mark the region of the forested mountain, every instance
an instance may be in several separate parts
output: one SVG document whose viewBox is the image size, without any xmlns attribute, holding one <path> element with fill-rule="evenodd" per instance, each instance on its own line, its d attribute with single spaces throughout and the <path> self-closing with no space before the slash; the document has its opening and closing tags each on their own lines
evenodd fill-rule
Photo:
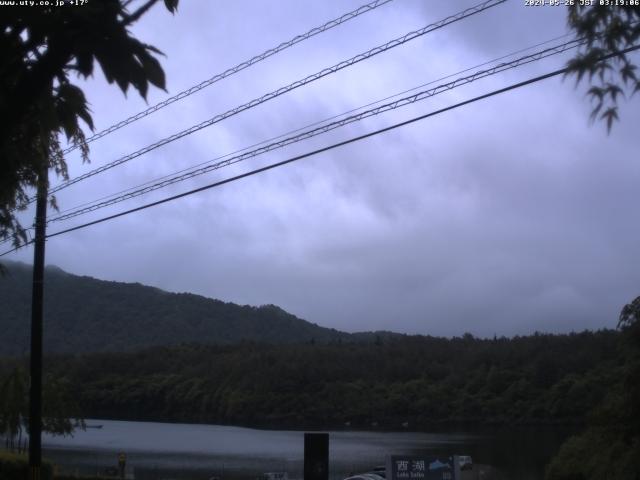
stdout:
<svg viewBox="0 0 640 480">
<path fill-rule="evenodd" d="M 244 341 L 275 343 L 326 342 L 352 338 L 350 334 L 322 327 L 298 318 L 273 305 L 257 307 L 237 305 L 186 293 L 172 293 L 135 283 L 110 282 L 69 274 L 56 267 L 47 267 L 45 278 L 45 310 L 44 337 L 45 351 L 70 353 L 112 351 L 128 351 L 144 347 L 195 342 L 206 344 L 229 344 Z M 0 277 L 0 355 L 21 355 L 28 352 L 31 303 L 31 267 L 22 263 L 4 262 L 9 274 Z M 362 334 L 356 338 L 370 339 L 372 334 Z"/>
<path fill-rule="evenodd" d="M 130 353 L 108 353 L 81 355 L 49 356 L 46 362 L 48 375 L 63 380 L 74 389 L 73 395 L 89 418 L 169 421 L 304 428 L 322 428 L 346 426 L 353 428 L 424 428 L 443 422 L 512 424 L 581 423 L 607 393 L 620 387 L 624 363 L 619 348 L 621 334 L 612 330 L 565 335 L 536 335 L 512 338 L 480 339 L 467 335 L 461 338 L 405 337 L 383 339 L 374 343 L 349 343 L 341 341 L 330 344 L 262 345 L 248 343 L 224 346 L 187 345 L 152 348 Z M 10 371 L 18 360 L 0 360 L 0 371 Z"/>
<path fill-rule="evenodd" d="M 71 275 L 51 266 L 46 272 L 45 325 L 45 349 L 59 354 L 47 356 L 47 373 L 73 387 L 74 395 L 87 417 L 144 420 L 184 421 L 291 427 L 348 425 L 358 427 L 398 428 L 407 422 L 414 429 L 440 422 L 507 423 L 580 423 L 613 387 L 618 389 L 624 365 L 618 346 L 621 334 L 612 330 L 565 335 L 534 335 L 526 337 L 481 339 L 468 335 L 451 339 L 383 333 L 349 334 L 313 325 L 271 305 L 260 307 L 240 306 L 189 294 L 174 294 L 138 284 L 127 284 Z M 31 267 L 10 262 L 8 276 L 0 277 L 0 355 L 22 356 L 27 352 L 29 327 Z M 25 360 L 0 359 L 0 375 Z"/>
</svg>

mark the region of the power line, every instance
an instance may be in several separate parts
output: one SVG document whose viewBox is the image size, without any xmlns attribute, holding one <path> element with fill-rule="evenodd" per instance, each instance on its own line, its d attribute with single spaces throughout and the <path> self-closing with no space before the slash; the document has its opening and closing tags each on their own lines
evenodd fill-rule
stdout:
<svg viewBox="0 0 640 480">
<path fill-rule="evenodd" d="M 572 40 L 563 44 L 548 48 L 532 54 L 521 57 L 510 62 L 503 63 L 489 69 L 479 71 L 471 75 L 459 78 L 451 82 L 437 86 L 357 114 L 324 125 L 235 156 L 219 162 L 195 169 L 191 169 L 186 173 L 170 175 L 161 181 L 130 191 L 122 195 L 113 197 L 108 200 L 93 202 L 93 204 L 84 208 L 80 207 L 69 212 L 51 218 L 48 223 L 67 220 L 129 199 L 137 197 L 168 186 L 245 160 L 319 135 L 355 122 L 418 102 L 466 84 L 524 65 L 561 53 L 584 44 L 587 40 Z"/>
<path fill-rule="evenodd" d="M 553 42 L 571 36 L 571 34 L 564 34 L 522 49 L 517 50 L 493 59 L 430 81 L 411 88 L 368 103 L 341 113 L 294 129 L 220 156 L 177 171 L 142 183 L 98 198 L 94 200 L 85 202 L 62 210 L 58 213 L 63 214 L 77 210 L 83 207 L 93 205 L 99 202 L 117 197 L 132 192 L 137 189 L 168 179 L 176 175 L 195 170 L 201 167 L 246 151 L 252 148 L 269 143 L 312 127 L 323 124 L 363 109 L 417 90 L 436 83 L 493 63 Z"/>
<path fill-rule="evenodd" d="M 567 67 L 520 82 L 511 85 L 465 101 L 377 130 L 300 155 L 223 180 L 219 181 L 185 192 L 153 202 L 90 222 L 49 234 L 44 238 L 50 238 L 78 230 L 124 216 L 184 197 L 207 190 L 260 173 L 312 156 L 389 131 L 393 130 L 460 107 L 547 79 L 567 73 L 570 69 Z M 597 61 L 602 61 L 615 56 L 628 53 L 640 49 L 640 44 L 621 51 L 612 53 L 602 57 Z M 0 257 L 6 255 L 34 242 L 30 241 L 2 253 Z"/>
<path fill-rule="evenodd" d="M 50 238 L 68 233 L 124 216 L 204 191 L 276 168 L 315 155 L 389 131 L 472 103 L 559 75 L 568 72 L 568 67 L 561 69 L 523 81 L 453 105 L 377 130 L 300 155 L 247 172 L 188 191 L 137 207 L 73 227 L 49 234 L 45 238 Z M 0 254 L 1 257 L 33 242 L 28 242 L 22 245 Z M 640 45 L 624 51 L 626 52 L 640 48 Z"/>
<path fill-rule="evenodd" d="M 506 0 L 488 0 L 418 30 L 411 32 L 365 52 L 287 85 L 209 119 L 182 131 L 160 140 L 137 151 L 120 158 L 50 189 L 49 193 L 52 194 L 79 182 L 122 164 L 167 144 L 226 119 L 232 116 L 261 104 L 286 93 L 350 66 L 413 40 L 448 25 L 506 2 Z M 31 198 L 29 203 L 35 199 Z"/>
<path fill-rule="evenodd" d="M 478 101 L 500 94 L 568 72 L 568 67 L 561 69 L 514 84 L 435 111 L 359 136 L 325 147 L 272 164 L 223 180 L 153 202 L 109 216 L 47 235 L 46 238 L 50 238 L 98 224 L 152 207 L 229 183 L 309 157 L 401 127 L 445 112 Z M 620 54 L 638 50 L 640 46 L 635 46 L 604 57 L 601 60 Z M 31 243 L 31 241 L 0 254 L 3 256 Z"/>
<path fill-rule="evenodd" d="M 95 200 L 83 203 L 61 211 L 59 216 L 50 218 L 50 222 L 61 221 L 67 219 L 65 213 L 76 212 L 86 206 L 93 206 L 105 200 L 111 200 L 126 195 L 128 199 L 136 197 L 149 192 L 144 192 L 137 195 L 133 195 L 138 189 L 166 180 L 186 172 L 194 172 L 201 167 L 259 146 L 272 142 L 290 135 L 344 116 L 382 102 L 419 89 L 447 79 L 496 62 L 520 53 L 569 37 L 572 34 L 565 34 L 510 53 L 428 82 L 412 88 L 344 112 L 287 132 L 229 153 L 209 161 L 202 162 L 198 164 L 141 184 L 112 194 L 101 197 Z M 13 238 L 7 238 L 0 241 L 0 245 L 10 242 Z M 572 48 L 568 42 L 562 45 L 550 48 L 560 48 L 566 46 Z M 76 213 L 67 218 L 73 218 L 81 213 Z M 538 52 L 531 55 L 539 55 L 544 52 Z M 96 208 L 92 208 L 88 211 L 98 210 Z M 195 176 L 206 172 L 198 172 Z M 27 232 L 33 228 L 26 228 Z M 109 206 L 101 204 L 101 207 Z M 112 204 L 117 202 L 108 202 Z M 157 188 L 148 190 L 152 191 Z"/>
<path fill-rule="evenodd" d="M 442 113 L 472 103 L 559 75 L 568 73 L 569 67 L 561 69 L 517 83 L 465 101 L 396 124 L 316 150 L 300 155 L 220 181 L 211 184 L 138 207 L 70 228 L 49 234 L 45 238 L 53 237 L 85 228 L 165 203 L 238 180 L 324 152 L 380 134 Z M 640 49 L 640 44 L 620 51 L 603 56 L 597 61 L 602 61 L 618 55 L 629 53 Z M 32 243 L 33 239 L 0 254 L 0 258 Z"/>
<path fill-rule="evenodd" d="M 459 103 L 380 129 L 306 153 L 247 172 L 188 191 L 105 217 L 73 227 L 49 234 L 45 238 L 49 238 L 68 233 L 111 220 L 188 196 L 248 177 L 307 158 L 322 153 L 387 132 L 392 130 L 478 101 L 543 80 L 565 73 L 569 69 L 565 68 L 561 69 L 517 83 Z"/>
<path fill-rule="evenodd" d="M 329 30 L 394 0 L 375 0 L 326 23 L 320 26 L 313 28 L 307 32 L 296 36 L 291 39 L 261 53 L 204 81 L 158 103 L 105 129 L 94 134 L 86 139 L 87 144 L 94 141 L 155 112 L 171 104 L 187 97 L 223 79 L 235 74 L 280 52 L 314 36 Z M 74 145 L 64 150 L 63 154 L 69 153 L 79 147 Z"/>
</svg>

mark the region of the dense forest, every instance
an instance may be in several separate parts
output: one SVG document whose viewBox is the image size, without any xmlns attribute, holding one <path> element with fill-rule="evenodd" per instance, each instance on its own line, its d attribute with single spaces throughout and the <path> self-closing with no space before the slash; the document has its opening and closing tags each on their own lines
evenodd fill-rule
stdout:
<svg viewBox="0 0 640 480">
<path fill-rule="evenodd" d="M 566 441 L 547 469 L 546 480 L 592 480 L 608 478 L 636 480 L 640 480 L 640 296 L 623 308 L 620 315 L 618 328 L 621 332 L 620 351 L 623 364 L 615 383 L 611 385 L 603 399 L 588 415 L 586 429 Z"/>
<path fill-rule="evenodd" d="M 306 427 L 401 428 L 419 429 L 445 422 L 502 423 L 583 423 L 587 415 L 619 381 L 624 362 L 619 353 L 620 333 L 611 330 L 565 335 L 537 335 L 515 338 L 478 339 L 469 335 L 452 339 L 425 337 L 380 338 L 374 343 L 350 343 L 282 345 L 278 346 L 248 343 L 232 346 L 209 346 L 189 345 L 150 348 L 136 352 L 49 356 L 46 362 L 48 374 L 71 385 L 85 416 L 91 418 L 171 421 L 302 428 Z M 19 360 L 6 360 L 0 364 L 5 371 L 11 370 Z"/>
</svg>

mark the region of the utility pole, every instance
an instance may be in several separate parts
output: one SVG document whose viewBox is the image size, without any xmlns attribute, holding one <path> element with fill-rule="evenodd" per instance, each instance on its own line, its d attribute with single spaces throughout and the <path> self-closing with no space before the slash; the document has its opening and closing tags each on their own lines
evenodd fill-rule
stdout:
<svg viewBox="0 0 640 480">
<path fill-rule="evenodd" d="M 43 343 L 43 292 L 46 222 L 48 187 L 48 168 L 45 164 L 38 177 L 35 225 L 34 257 L 33 272 L 31 332 L 30 359 L 29 454 L 29 480 L 40 480 L 41 464 L 42 460 L 41 445 L 42 419 L 42 373 L 43 363 L 42 359 Z"/>
</svg>

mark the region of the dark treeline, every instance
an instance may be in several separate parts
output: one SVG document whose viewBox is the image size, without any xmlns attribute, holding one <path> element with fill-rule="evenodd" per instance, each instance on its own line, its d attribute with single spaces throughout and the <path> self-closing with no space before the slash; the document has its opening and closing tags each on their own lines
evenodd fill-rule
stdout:
<svg viewBox="0 0 640 480">
<path fill-rule="evenodd" d="M 302 343 L 314 339 L 320 343 L 335 341 L 367 341 L 376 333 L 384 337 L 399 336 L 390 332 L 368 332 L 351 334 L 320 326 L 299 318 L 274 305 L 243 306 L 186 293 L 170 293 L 145 285 L 106 281 L 69 274 L 56 267 L 47 267 L 45 277 L 45 294 L 44 351 L 54 353 L 83 353 L 133 351 L 154 346 L 178 345 L 182 343 L 194 343 L 229 345 L 250 341 L 273 344 Z M 8 272 L 6 276 L 0 275 L 0 336 L 0 355 L 18 356 L 29 353 L 32 271 L 30 266 L 15 262 L 1 262 Z"/>
<path fill-rule="evenodd" d="M 185 345 L 174 347 L 156 347 L 132 353 L 102 353 L 77 356 L 52 356 L 47 359 L 48 373 L 69 382 L 86 417 L 92 418 L 193 422 L 280 427 L 371 427 L 375 421 L 380 428 L 398 429 L 407 421 L 410 430 L 445 422 L 496 423 L 583 423 L 587 415 L 619 381 L 624 362 L 619 353 L 620 333 L 611 330 L 565 335 L 537 335 L 507 339 L 478 339 L 469 335 L 459 338 L 408 337 L 382 340 L 367 344 L 348 343 L 289 345 L 281 346 L 249 344 L 230 346 Z M 3 368 L 9 368 L 11 362 L 5 359 Z"/>
</svg>

